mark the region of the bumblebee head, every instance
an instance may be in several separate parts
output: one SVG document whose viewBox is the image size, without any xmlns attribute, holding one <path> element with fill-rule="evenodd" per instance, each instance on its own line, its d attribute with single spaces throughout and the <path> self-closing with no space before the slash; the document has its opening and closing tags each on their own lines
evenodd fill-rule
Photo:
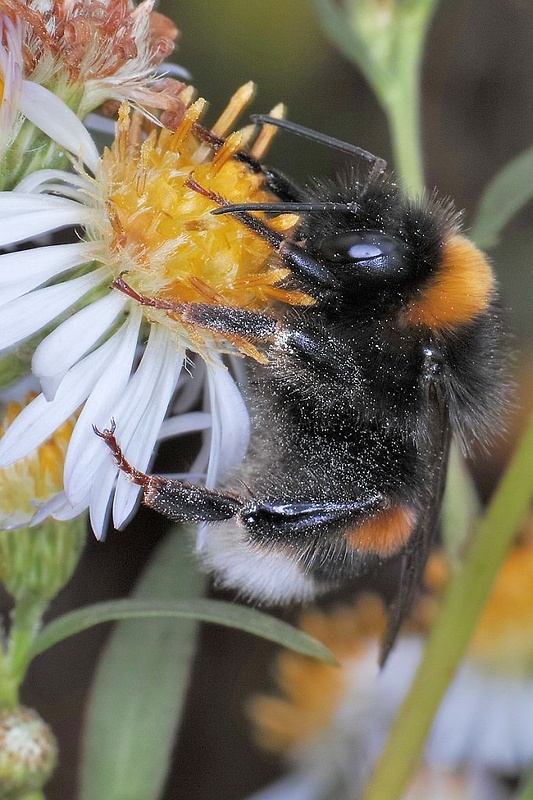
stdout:
<svg viewBox="0 0 533 800">
<path fill-rule="evenodd" d="M 344 314 L 348 308 L 373 308 L 386 310 L 407 302 L 438 272 L 442 261 L 445 242 L 456 232 L 456 218 L 450 208 L 433 200 L 412 201 L 402 197 L 390 176 L 383 175 L 370 179 L 363 186 L 351 173 L 341 182 L 317 184 L 312 190 L 315 202 L 338 203 L 339 211 L 312 212 L 304 216 L 297 237 L 307 252 L 327 269 L 337 283 L 330 295 L 334 303 Z M 314 287 L 306 287 L 311 294 Z"/>
</svg>

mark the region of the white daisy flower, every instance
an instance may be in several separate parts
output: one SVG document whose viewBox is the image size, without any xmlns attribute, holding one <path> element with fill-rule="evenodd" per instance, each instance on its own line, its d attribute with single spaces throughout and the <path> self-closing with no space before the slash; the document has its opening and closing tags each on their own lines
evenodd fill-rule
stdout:
<svg viewBox="0 0 533 800">
<path fill-rule="evenodd" d="M 76 175 L 46 169 L 25 178 L 14 192 L 0 192 L 0 247 L 6 247 L 58 229 L 75 226 L 85 231 L 85 239 L 0 255 L 1 348 L 7 351 L 30 337 L 42 338 L 33 355 L 32 370 L 41 382 L 42 393 L 23 410 L 0 441 L 0 467 L 24 457 L 83 405 L 65 459 L 64 492 L 43 510 L 63 520 L 89 507 L 93 528 L 98 536 L 104 535 L 107 507 L 112 496 L 114 526 L 123 526 L 135 507 L 139 490 L 118 471 L 105 444 L 94 434 L 92 425 L 105 429 L 114 418 L 118 437 L 127 458 L 141 470 L 147 469 L 188 352 L 197 352 L 205 360 L 212 424 L 207 482 L 212 486 L 218 473 L 233 466 L 243 457 L 247 445 L 248 417 L 243 401 L 219 354 L 236 348 L 260 356 L 248 342 L 235 338 L 230 342 L 182 320 L 178 313 L 137 302 L 137 294 L 171 303 L 212 303 L 268 312 L 273 300 L 300 303 L 310 299 L 277 286 L 289 271 L 270 265 L 271 247 L 229 215 L 216 217 L 210 213 L 216 204 L 187 185 L 190 173 L 200 185 L 235 202 L 271 199 L 261 187 L 262 177 L 233 156 L 243 137 L 235 133 L 211 150 L 191 132 L 205 103 L 197 100 L 174 132 L 154 128 L 144 140 L 141 129 L 122 108 L 116 142 L 95 165 L 91 159 L 86 163 L 96 177 L 84 172 Z M 242 91 L 224 115 L 224 125 L 230 125 L 243 104 Z M 187 417 L 186 430 L 206 428 L 206 415 Z M 287 215 L 272 222 L 280 231 L 295 221 Z M 129 289 L 120 292 L 114 283 L 124 271 Z M 147 342 L 138 361 L 139 343 Z"/>
<path fill-rule="evenodd" d="M 46 440 L 26 458 L 6 469 L 0 470 L 0 530 L 4 531 L 11 528 L 29 524 L 35 513 L 35 502 L 45 502 L 62 490 L 62 473 L 65 455 L 75 422 L 73 418 L 67 420 Z M 24 403 L 10 401 L 3 407 L 0 422 L 0 434 L 4 433 L 24 407 Z"/>
<path fill-rule="evenodd" d="M 14 163 L 14 159 L 19 160 L 20 153 L 31 144 L 27 137 L 20 141 L 14 153 L 8 153 L 9 149 L 19 135 L 25 118 L 48 137 L 82 158 L 90 165 L 95 166 L 98 155 L 96 148 L 90 136 L 72 110 L 58 97 L 45 87 L 26 79 L 24 75 L 23 26 L 21 19 L 12 20 L 8 15 L 0 13 L 0 86 L 1 90 L 0 117 L 0 174 L 3 186 L 8 186 L 14 179 L 21 165 Z M 31 155 L 30 162 L 23 158 L 25 171 L 31 168 L 30 164 L 36 157 Z"/>
<path fill-rule="evenodd" d="M 380 643 L 385 627 L 385 615 L 381 599 L 371 595 L 361 597 L 353 607 L 341 607 L 328 614 L 310 610 L 303 615 L 301 628 L 325 643 L 339 661 L 340 668 L 318 663 L 293 653 L 283 652 L 277 659 L 275 673 L 279 694 L 256 696 L 248 706 L 259 746 L 284 755 L 292 769 L 286 778 L 254 795 L 250 800 L 279 800 L 287 798 L 313 800 L 352 800 L 360 795 L 381 752 L 392 723 L 411 684 L 421 658 L 433 599 L 424 597 L 409 624 L 409 631 L 399 637 L 383 668 L 379 668 Z M 425 747 L 422 771 L 415 775 L 404 800 L 452 798 L 459 800 L 484 800 L 509 796 L 498 776 L 528 774 L 533 764 L 533 530 L 527 540 L 517 544 L 503 566 L 465 658 L 440 705 Z M 442 574 L 441 566 L 433 561 L 433 575 Z"/>
<path fill-rule="evenodd" d="M 65 3 L 51 0 L 0 0 L 0 13 L 6 18 L 11 18 L 22 29 L 22 47 L 26 78 L 47 87 L 56 93 L 82 117 L 94 108 L 111 99 L 119 101 L 128 100 L 160 109 L 173 108 L 171 85 L 150 87 L 150 81 L 165 58 L 171 55 L 178 30 L 170 19 L 154 10 L 155 0 L 144 0 L 136 6 L 131 0 L 71 0 Z M 187 78 L 186 70 L 169 67 L 172 72 Z M 160 93 L 160 103 L 155 100 Z"/>
<path fill-rule="evenodd" d="M 59 522 L 49 519 L 40 526 L 32 527 L 31 522 L 34 515 L 36 502 L 45 503 L 62 489 L 65 454 L 75 425 L 75 417 L 67 420 L 45 441 L 25 458 L 0 471 L 0 579 L 5 590 L 17 601 L 27 602 L 28 597 L 44 608 L 51 598 L 55 596 L 70 578 L 83 550 L 87 535 L 85 518 L 81 516 L 68 522 Z M 3 404 L 0 415 L 0 435 L 13 422 L 30 398 L 21 397 L 22 402 L 11 400 Z"/>
<path fill-rule="evenodd" d="M 168 121 L 179 119 L 185 109 L 178 95 L 184 87 L 177 79 L 155 77 L 161 61 L 172 52 L 177 30 L 169 19 L 153 11 L 154 0 L 146 0 L 136 7 L 127 0 L 119 3 L 90 0 L 56 4 L 50 0 L 0 0 L 0 9 L 0 168 L 1 188 L 13 188 L 21 178 L 43 167 L 66 166 L 64 148 L 89 163 L 97 157 L 93 142 L 81 125 L 77 129 L 78 140 L 75 150 L 68 134 L 75 126 L 73 118 L 81 118 L 106 101 L 130 100 L 139 106 L 162 109 Z M 180 74 L 176 67 L 168 67 L 173 74 Z"/>
</svg>

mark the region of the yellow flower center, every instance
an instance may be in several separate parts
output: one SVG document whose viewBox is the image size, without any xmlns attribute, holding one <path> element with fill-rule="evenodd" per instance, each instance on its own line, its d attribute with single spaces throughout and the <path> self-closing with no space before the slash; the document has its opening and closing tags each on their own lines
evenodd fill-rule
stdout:
<svg viewBox="0 0 533 800">
<path fill-rule="evenodd" d="M 308 304 L 314 301 L 305 294 L 284 288 L 279 284 L 291 274 L 274 259 L 271 245 L 231 215 L 212 216 L 211 211 L 218 207 L 216 202 L 190 187 L 190 178 L 210 195 L 217 194 L 231 203 L 270 202 L 276 199 L 264 186 L 264 176 L 235 157 L 246 141 L 246 130 L 228 135 L 219 147 L 203 143 L 194 131 L 206 102 L 200 99 L 190 106 L 177 130 L 153 129 L 142 142 L 141 133 L 126 105 L 120 111 L 118 133 L 114 146 L 103 154 L 101 180 L 105 188 L 108 228 L 105 235 L 110 255 L 110 268 L 116 278 L 122 273 L 124 281 L 140 295 L 178 304 L 193 303 L 217 305 L 268 313 L 276 301 L 294 304 Z M 171 327 L 179 337 L 193 339 L 196 348 L 203 343 L 205 334 L 180 321 L 180 314 L 144 305 L 147 320 Z M 279 232 L 289 230 L 299 221 L 295 215 L 284 214 L 268 221 L 269 226 Z M 248 343 L 225 336 L 244 352 L 255 355 Z M 226 112 L 214 129 L 217 133 L 234 115 Z"/>
<path fill-rule="evenodd" d="M 46 501 L 63 489 L 63 471 L 65 455 L 74 425 L 73 420 L 68 420 L 46 441 L 35 451 L 6 468 L 0 469 L 0 518 L 12 518 L 15 523 L 30 519 L 35 512 L 38 504 Z M 0 424 L 0 436 L 4 433 L 23 408 L 19 403 L 11 402 L 7 406 Z"/>
<path fill-rule="evenodd" d="M 301 629 L 325 644 L 339 661 L 340 666 L 333 666 L 290 651 L 284 651 L 277 657 L 275 677 L 280 691 L 280 695 L 259 695 L 252 698 L 248 706 L 248 712 L 254 727 L 255 739 L 262 748 L 277 752 L 290 752 L 327 730 L 331 725 L 350 679 L 349 664 L 366 653 L 383 635 L 387 623 L 383 603 L 377 595 L 360 595 L 355 605 L 338 608 L 329 613 L 312 610 L 306 612 L 300 622 Z"/>
<path fill-rule="evenodd" d="M 513 547 L 500 571 L 471 643 L 469 655 L 487 668 L 496 671 L 519 676 L 533 676 L 533 518 L 532 516 L 529 536 L 522 542 Z"/>
<path fill-rule="evenodd" d="M 476 662 L 479 668 L 504 675 L 519 677 L 533 676 L 533 514 L 525 533 L 514 545 L 500 569 L 492 590 L 469 646 L 468 659 Z M 444 553 L 434 553 L 428 562 L 425 575 L 425 582 L 430 592 L 422 604 L 419 600 L 411 617 L 416 616 L 426 630 L 430 629 L 442 594 L 448 581 L 449 566 Z M 421 615 L 423 609 L 426 613 Z"/>
</svg>

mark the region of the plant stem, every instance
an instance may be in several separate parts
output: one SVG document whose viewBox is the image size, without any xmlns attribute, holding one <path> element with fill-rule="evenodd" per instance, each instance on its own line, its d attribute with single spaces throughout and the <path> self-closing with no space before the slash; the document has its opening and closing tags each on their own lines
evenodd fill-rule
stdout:
<svg viewBox="0 0 533 800">
<path fill-rule="evenodd" d="M 382 102 L 386 107 L 387 116 L 391 132 L 395 170 L 404 189 L 410 193 L 418 194 L 422 192 L 424 187 L 423 166 L 420 126 L 420 112 L 419 89 L 416 76 L 407 75 L 405 82 L 392 88 Z M 415 77 L 411 80 L 406 79 Z"/>
<path fill-rule="evenodd" d="M 412 773 L 421 756 L 423 744 L 430 730 L 433 718 L 450 681 L 459 665 L 491 589 L 493 582 L 520 525 L 526 516 L 533 494 L 533 416 L 523 437 L 484 517 L 480 520 L 462 567 L 451 581 L 426 646 L 421 663 L 410 690 L 392 726 L 389 738 L 378 763 L 372 780 L 363 796 L 363 800 L 398 800 L 402 797 Z"/>
<path fill-rule="evenodd" d="M 29 663 L 31 659 L 31 647 L 47 604 L 31 595 L 19 598 L 13 610 L 11 624 L 7 654 L 4 659 L 4 666 L 2 678 L 0 682 L 0 708 L 13 707 L 18 704 L 18 689 L 24 678 Z"/>
<path fill-rule="evenodd" d="M 526 777 L 524 782 L 517 796 L 517 800 L 533 800 L 533 773 L 529 772 L 529 773 Z"/>
</svg>

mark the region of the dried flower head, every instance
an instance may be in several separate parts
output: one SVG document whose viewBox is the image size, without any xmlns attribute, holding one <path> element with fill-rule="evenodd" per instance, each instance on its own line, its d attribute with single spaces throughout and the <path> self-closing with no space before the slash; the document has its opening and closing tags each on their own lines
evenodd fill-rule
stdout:
<svg viewBox="0 0 533 800">
<path fill-rule="evenodd" d="M 172 53 L 178 30 L 169 18 L 154 11 L 155 0 L 145 0 L 137 6 L 130 0 L 70 0 L 1 0 L 0 13 L 21 24 L 23 33 L 22 51 L 25 78 L 53 90 L 82 117 L 106 100 L 132 100 L 159 108 L 168 108 L 174 101 L 162 93 L 157 102 L 146 81 L 152 79 L 158 66 Z"/>
</svg>

